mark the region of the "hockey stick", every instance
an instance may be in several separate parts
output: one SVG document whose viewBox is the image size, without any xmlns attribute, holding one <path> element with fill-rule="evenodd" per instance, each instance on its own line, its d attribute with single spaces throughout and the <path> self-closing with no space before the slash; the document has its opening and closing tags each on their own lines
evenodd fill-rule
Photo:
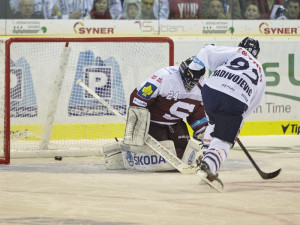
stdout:
<svg viewBox="0 0 300 225">
<path fill-rule="evenodd" d="M 184 174 L 191 174 L 196 172 L 194 166 L 188 165 L 181 161 L 177 156 L 172 153 L 166 148 L 160 144 L 157 140 L 150 135 L 148 133 L 145 143 L 154 151 L 161 156 L 175 168 L 180 172 Z M 96 99 L 100 102 L 110 110 L 117 116 L 126 122 L 126 118 L 122 115 L 116 110 L 107 102 L 99 96 L 79 79 L 76 83 L 89 93 Z"/>
<path fill-rule="evenodd" d="M 280 174 L 281 170 L 282 169 L 279 169 L 276 171 L 270 173 L 266 173 L 262 171 L 261 170 L 257 165 L 247 150 L 242 143 L 238 137 L 237 136 L 236 140 L 241 148 L 244 152 L 248 158 L 259 174 L 263 179 L 271 179 L 276 177 Z"/>
</svg>

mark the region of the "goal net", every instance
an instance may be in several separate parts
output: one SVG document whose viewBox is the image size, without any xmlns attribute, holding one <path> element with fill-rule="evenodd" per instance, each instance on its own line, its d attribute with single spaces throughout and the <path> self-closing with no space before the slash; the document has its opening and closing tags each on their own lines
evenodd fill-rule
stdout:
<svg viewBox="0 0 300 225">
<path fill-rule="evenodd" d="M 103 144 L 123 138 L 125 123 L 80 86 L 75 83 L 79 79 L 106 101 L 121 114 L 126 116 L 130 95 L 134 88 L 161 67 L 173 65 L 174 53 L 174 45 L 172 40 L 168 38 L 148 37 L 129 37 L 125 38 L 120 37 L 116 38 L 12 38 L 2 42 L 0 53 L 1 62 L 5 62 L 0 67 L 0 98 L 0 163 L 9 163 L 10 156 L 15 157 L 26 157 L 55 156 L 58 150 L 61 156 L 95 155 L 100 154 Z"/>
</svg>

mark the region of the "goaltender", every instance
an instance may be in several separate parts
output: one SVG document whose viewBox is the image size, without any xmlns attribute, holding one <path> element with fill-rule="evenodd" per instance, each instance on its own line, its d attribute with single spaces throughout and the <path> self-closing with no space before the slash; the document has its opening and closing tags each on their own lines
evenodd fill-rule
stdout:
<svg viewBox="0 0 300 225">
<path fill-rule="evenodd" d="M 189 64 L 193 61 L 194 57 L 191 57 L 181 63 L 180 66 L 173 66 L 161 68 L 131 92 L 127 118 L 126 129 L 123 143 L 119 142 L 105 145 L 103 150 L 107 169 L 133 169 L 141 171 L 157 171 L 174 170 L 174 167 L 167 163 L 164 158 L 156 154 L 151 148 L 144 144 L 145 137 L 149 134 L 158 141 L 186 164 L 192 165 L 200 154 L 201 146 L 191 141 L 186 123 L 187 122 L 193 130 L 193 137 L 201 142 L 208 122 L 206 118 L 202 102 L 201 90 L 196 86 L 203 82 L 203 76 L 205 73 L 205 68 L 196 71 L 188 68 Z"/>
</svg>

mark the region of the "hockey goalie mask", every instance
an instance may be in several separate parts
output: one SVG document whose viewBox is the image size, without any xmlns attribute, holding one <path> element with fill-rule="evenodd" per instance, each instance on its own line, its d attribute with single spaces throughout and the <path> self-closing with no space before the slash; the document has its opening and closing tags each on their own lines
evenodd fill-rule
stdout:
<svg viewBox="0 0 300 225">
<path fill-rule="evenodd" d="M 191 57 L 181 63 L 179 69 L 183 82 L 185 88 L 187 92 L 191 91 L 196 84 L 205 73 L 205 68 L 201 69 L 200 71 L 192 70 L 188 68 L 189 64 L 193 61 L 194 57 Z"/>
<path fill-rule="evenodd" d="M 256 59 L 260 51 L 259 43 L 258 41 L 248 37 L 244 38 L 239 44 L 238 47 L 242 47 L 244 48 L 249 52 L 250 52 Z"/>
</svg>

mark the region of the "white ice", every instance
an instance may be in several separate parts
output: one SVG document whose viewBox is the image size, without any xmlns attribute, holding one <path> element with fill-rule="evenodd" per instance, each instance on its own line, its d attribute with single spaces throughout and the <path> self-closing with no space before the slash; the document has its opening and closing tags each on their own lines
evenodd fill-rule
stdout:
<svg viewBox="0 0 300 225">
<path fill-rule="evenodd" d="M 183 175 L 177 172 L 147 173 L 126 171 L 107 171 L 104 166 L 103 157 L 65 157 L 60 161 L 56 161 L 52 158 L 12 159 L 11 165 L 0 165 L 0 224 L 17 225 L 23 224 L 30 225 L 66 224 L 117 225 L 141 225 L 145 224 L 184 225 L 230 225 L 275 225 L 279 224 L 292 225 L 300 224 L 300 136 L 241 136 L 241 140 L 262 171 L 270 173 L 282 167 L 281 175 L 271 180 L 263 180 L 259 175 L 241 149 L 236 145 L 230 152 L 229 157 L 219 173 L 220 178 L 224 184 L 224 192 L 220 193 L 213 190 L 203 183 L 199 183 L 200 179 L 196 174 L 188 175 Z"/>
</svg>

